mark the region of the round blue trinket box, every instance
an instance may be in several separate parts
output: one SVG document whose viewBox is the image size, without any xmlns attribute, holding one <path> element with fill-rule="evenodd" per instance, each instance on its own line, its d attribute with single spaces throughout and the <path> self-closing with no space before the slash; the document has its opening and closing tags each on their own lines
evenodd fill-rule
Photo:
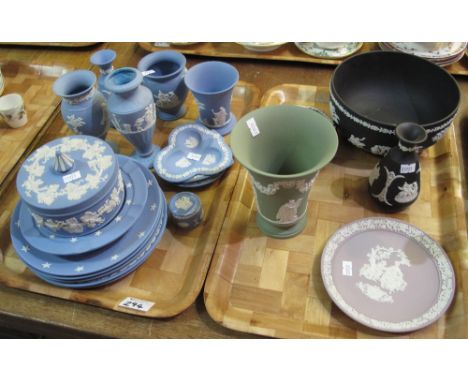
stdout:
<svg viewBox="0 0 468 382">
<path fill-rule="evenodd" d="M 199 225 L 202 221 L 203 215 L 203 210 L 200 199 L 196 194 L 189 192 L 181 192 L 174 195 L 171 199 L 168 206 L 173 223 L 178 227 L 185 229 L 192 229 Z"/>
<path fill-rule="evenodd" d="M 38 227 L 50 231 L 50 233 L 65 236 L 76 236 L 85 235 L 96 231 L 112 220 L 119 211 L 125 198 L 125 188 L 117 160 L 110 146 L 103 140 L 89 136 L 82 135 L 60 138 L 52 141 L 34 151 L 25 161 L 19 171 L 16 181 L 17 189 L 22 200 L 26 204 Z"/>
</svg>

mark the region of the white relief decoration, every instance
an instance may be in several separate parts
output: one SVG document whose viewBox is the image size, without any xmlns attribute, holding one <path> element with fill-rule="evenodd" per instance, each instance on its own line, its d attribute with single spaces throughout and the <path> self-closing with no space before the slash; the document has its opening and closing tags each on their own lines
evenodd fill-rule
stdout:
<svg viewBox="0 0 468 382">
<path fill-rule="evenodd" d="M 66 116 L 66 122 L 70 129 L 72 129 L 75 133 L 80 134 L 80 128 L 85 126 L 86 124 L 83 119 L 82 117 L 77 117 L 73 114 Z"/>
<path fill-rule="evenodd" d="M 212 118 L 213 123 L 210 123 L 206 118 L 201 121 L 207 126 L 214 128 L 218 128 L 223 126 L 230 122 L 230 118 L 231 119 L 229 114 L 224 107 L 221 106 L 219 110 L 218 111 L 212 110 L 214 109 L 211 110 L 212 114 Z"/>
<path fill-rule="evenodd" d="M 376 179 L 377 180 L 379 178 L 380 174 L 380 164 L 378 163 L 373 169 L 370 174 L 369 177 L 369 185 L 372 186 Z"/>
<path fill-rule="evenodd" d="M 290 224 L 295 223 L 298 219 L 297 211 L 303 199 L 304 198 L 300 198 L 296 200 L 290 200 L 279 208 L 277 213 L 276 218 L 280 224 Z"/>
<path fill-rule="evenodd" d="M 218 112 L 216 112 L 213 110 L 212 109 L 213 117 L 213 122 L 214 126 L 222 126 L 227 123 L 228 119 L 228 114 L 225 108 L 221 106 Z"/>
<path fill-rule="evenodd" d="M 388 303 L 394 303 L 393 294 L 396 292 L 401 292 L 406 289 L 407 283 L 404 279 L 404 275 L 401 270 L 401 266 L 411 267 L 411 264 L 406 254 L 400 249 L 389 248 L 378 245 L 371 249 L 370 253 L 367 253 L 368 262 L 362 266 L 359 272 L 359 276 L 365 278 L 368 282 L 359 281 L 356 285 L 365 295 L 374 301 Z"/>
<path fill-rule="evenodd" d="M 404 178 L 404 176 L 402 175 L 396 175 L 393 171 L 389 171 L 385 166 L 383 167 L 385 171 L 387 176 L 385 182 L 385 184 L 381 191 L 377 194 L 371 194 L 380 201 L 390 206 L 392 206 L 392 205 L 387 199 L 387 193 L 389 188 L 395 179 Z"/>
<path fill-rule="evenodd" d="M 190 224 L 186 222 L 177 222 L 177 225 L 182 228 L 189 228 L 190 226 Z"/>
<path fill-rule="evenodd" d="M 165 93 L 160 90 L 159 89 L 158 95 L 154 95 L 156 106 L 162 108 L 172 108 L 177 106 L 181 102 L 180 101 L 177 95 L 172 91 Z"/>
<path fill-rule="evenodd" d="M 450 126 L 446 128 L 436 134 L 431 138 L 433 142 L 437 142 L 438 141 L 442 138 L 450 127 Z"/>
<path fill-rule="evenodd" d="M 133 124 L 129 123 L 123 123 L 119 120 L 119 116 L 117 114 L 111 113 L 111 120 L 114 126 L 120 131 L 126 133 L 132 133 L 145 131 L 153 126 L 156 121 L 156 108 L 154 103 L 151 103 L 145 107 L 143 115 L 135 120 Z"/>
<path fill-rule="evenodd" d="M 184 157 L 181 158 L 175 162 L 175 166 L 179 168 L 186 168 L 191 166 L 192 164 L 189 160 Z"/>
<path fill-rule="evenodd" d="M 364 142 L 366 138 L 364 137 L 361 138 L 357 137 L 355 137 L 352 133 L 351 135 L 348 139 L 349 142 L 355 146 L 359 148 L 363 148 L 365 147 L 365 143 Z"/>
<path fill-rule="evenodd" d="M 199 143 L 198 139 L 192 136 L 185 140 L 185 146 L 188 148 L 192 149 L 198 146 L 199 144 Z"/>
<path fill-rule="evenodd" d="M 63 230 L 69 233 L 82 233 L 86 227 L 89 228 L 93 228 L 105 222 L 104 215 L 108 214 L 115 210 L 121 203 L 123 187 L 123 181 L 120 171 L 119 173 L 118 184 L 112 191 L 110 197 L 101 205 L 97 211 L 87 211 L 81 216 L 79 218 L 75 217 L 64 220 L 49 219 L 49 218 L 44 219 L 43 217 L 35 213 L 31 212 L 31 214 L 34 219 L 37 226 L 40 227 L 44 226 L 54 231 Z"/>
<path fill-rule="evenodd" d="M 182 197 L 176 200 L 175 204 L 176 208 L 181 209 L 185 211 L 189 210 L 193 205 L 193 203 L 190 198 L 186 196 L 182 196 Z"/>
<path fill-rule="evenodd" d="M 330 239 L 324 249 L 322 256 L 322 277 L 327 291 L 337 305 L 345 312 L 355 319 L 369 326 L 383 330 L 398 331 L 409 331 L 423 326 L 431 322 L 443 312 L 451 301 L 455 286 L 452 265 L 440 246 L 432 239 L 422 231 L 416 227 L 395 219 L 385 218 L 366 218 L 352 223 L 338 230 Z M 428 310 L 419 316 L 405 321 L 397 322 L 384 321 L 372 318 L 358 311 L 346 301 L 337 289 L 333 281 L 332 262 L 336 252 L 346 240 L 362 232 L 367 232 L 371 230 L 383 230 L 398 233 L 418 243 L 434 261 L 439 273 L 440 285 L 438 295 L 433 304 Z"/>
<path fill-rule="evenodd" d="M 155 170 L 157 174 L 169 181 L 174 182 L 189 178 L 190 176 L 197 175 L 211 175 L 216 174 L 232 165 L 232 152 L 229 147 L 224 141 L 223 137 L 215 131 L 211 131 L 205 127 L 198 125 L 185 125 L 180 127 L 179 127 L 170 134 L 168 146 L 161 150 L 156 157 L 155 166 Z M 207 139 L 211 139 L 212 141 L 211 146 L 215 148 L 222 154 L 215 165 L 208 166 L 204 165 L 202 161 L 189 162 L 191 166 L 188 166 L 186 171 L 180 173 L 178 172 L 171 171 L 166 167 L 165 158 L 172 153 L 174 149 L 180 149 L 181 146 L 177 146 L 177 141 L 180 134 L 187 129 L 196 131 L 202 136 L 202 140 Z M 190 151 L 186 151 L 187 155 Z"/>
<path fill-rule="evenodd" d="M 59 197 L 64 197 L 70 200 L 78 200 L 90 190 L 99 188 L 101 184 L 108 180 L 108 174 L 105 174 L 106 170 L 112 166 L 114 162 L 114 155 L 103 155 L 106 149 L 103 142 L 97 141 L 90 142 L 83 138 L 75 137 L 71 137 L 62 139 L 61 143 L 52 147 L 44 146 L 38 149 L 24 164 L 23 168 L 28 175 L 27 179 L 21 185 L 28 197 L 36 196 L 36 201 L 41 204 L 50 205 L 54 203 Z M 47 166 L 50 161 L 55 159 L 55 153 L 57 149 L 64 153 L 69 153 L 73 151 L 84 151 L 83 158 L 87 160 L 87 165 L 91 171 L 85 177 L 63 185 L 57 184 L 44 184 L 44 180 L 40 178 L 44 175 Z"/>
<path fill-rule="evenodd" d="M 343 114 L 354 122 L 373 131 L 380 133 L 391 135 L 395 135 L 395 130 L 382 127 L 373 124 L 363 120 L 360 118 L 352 114 L 340 104 L 332 93 L 330 93 L 330 99 L 333 103 Z M 429 134 L 441 130 L 448 127 L 453 121 L 454 117 L 451 118 L 451 119 L 438 126 L 425 130 Z"/>
<path fill-rule="evenodd" d="M 308 192 L 311 188 L 318 174 L 318 171 L 311 180 L 307 181 L 303 179 L 295 181 L 280 181 L 268 184 L 267 186 L 263 185 L 252 177 L 252 181 L 256 189 L 263 194 L 268 195 L 274 195 L 282 188 L 286 189 L 290 189 L 294 188 L 298 190 L 299 192 L 304 193 Z"/>
<path fill-rule="evenodd" d="M 391 147 L 387 146 L 377 145 L 373 145 L 370 150 L 373 154 L 382 156 L 387 154 L 390 151 Z"/>
<path fill-rule="evenodd" d="M 215 163 L 216 163 L 216 158 L 213 154 L 209 154 L 203 159 L 202 164 L 207 165 L 211 165 Z"/>
<path fill-rule="evenodd" d="M 401 142 L 398 142 L 398 146 L 401 151 L 406 152 L 412 152 L 419 151 L 425 147 L 422 146 L 416 146 L 408 147 L 401 144 Z"/>
<path fill-rule="evenodd" d="M 397 188 L 401 191 L 395 196 L 395 200 L 399 203 L 408 203 L 413 201 L 417 198 L 419 190 L 417 182 L 413 182 L 409 184 L 406 182 L 401 186 Z"/>
<path fill-rule="evenodd" d="M 337 113 L 336 114 L 336 109 L 332 102 L 329 103 L 332 119 L 335 124 L 339 124 L 340 120 L 340 119 Z"/>
</svg>

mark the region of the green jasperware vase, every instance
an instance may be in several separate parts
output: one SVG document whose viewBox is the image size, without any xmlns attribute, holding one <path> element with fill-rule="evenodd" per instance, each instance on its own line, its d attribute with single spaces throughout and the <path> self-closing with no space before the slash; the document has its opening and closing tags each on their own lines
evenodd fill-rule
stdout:
<svg viewBox="0 0 468 382">
<path fill-rule="evenodd" d="M 281 105 L 262 108 L 246 114 L 234 127 L 231 137 L 231 145 L 234 156 L 250 173 L 256 198 L 257 208 L 257 224 L 261 231 L 269 236 L 277 238 L 287 238 L 299 234 L 307 224 L 307 214 L 308 194 L 320 169 L 327 165 L 335 156 L 338 146 L 338 137 L 330 120 L 321 112 L 314 109 L 290 105 Z"/>
</svg>

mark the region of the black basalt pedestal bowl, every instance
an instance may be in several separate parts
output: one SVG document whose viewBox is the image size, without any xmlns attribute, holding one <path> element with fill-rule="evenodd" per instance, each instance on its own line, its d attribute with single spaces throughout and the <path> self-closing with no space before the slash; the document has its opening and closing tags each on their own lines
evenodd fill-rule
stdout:
<svg viewBox="0 0 468 382">
<path fill-rule="evenodd" d="M 378 155 L 384 155 L 390 148 L 399 144 L 394 130 L 398 124 L 404 122 L 413 122 L 423 126 L 429 136 L 421 146 L 425 148 L 434 144 L 443 137 L 455 117 L 460 101 L 460 91 L 454 78 L 442 68 L 424 59 L 408 54 L 396 52 L 373 51 L 351 57 L 338 66 L 333 74 L 330 86 L 330 108 L 334 124 L 340 134 L 348 141 L 357 147 Z"/>
</svg>

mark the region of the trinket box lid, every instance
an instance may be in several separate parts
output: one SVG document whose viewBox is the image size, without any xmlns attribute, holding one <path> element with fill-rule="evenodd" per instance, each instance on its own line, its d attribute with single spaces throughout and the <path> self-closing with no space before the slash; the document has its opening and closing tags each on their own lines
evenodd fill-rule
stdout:
<svg viewBox="0 0 468 382">
<path fill-rule="evenodd" d="M 58 214 L 85 208 L 106 195 L 114 185 L 118 176 L 119 166 L 111 147 L 103 140 L 89 136 L 73 136 L 56 139 L 37 149 L 25 160 L 18 173 L 16 181 L 17 188 L 22 200 L 35 210 Z"/>
</svg>

